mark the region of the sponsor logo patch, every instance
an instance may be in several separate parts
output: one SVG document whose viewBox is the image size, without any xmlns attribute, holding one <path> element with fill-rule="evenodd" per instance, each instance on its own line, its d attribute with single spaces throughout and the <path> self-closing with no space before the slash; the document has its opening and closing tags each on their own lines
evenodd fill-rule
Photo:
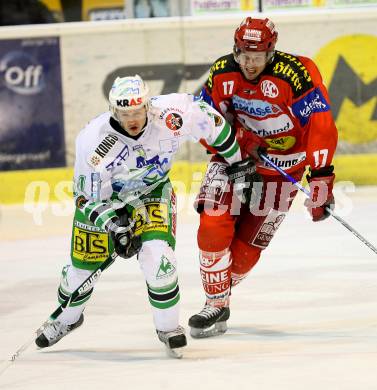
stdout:
<svg viewBox="0 0 377 390">
<path fill-rule="evenodd" d="M 243 34 L 243 39 L 257 41 L 261 41 L 262 32 L 261 30 L 249 29 L 245 29 L 244 36 Z"/>
<path fill-rule="evenodd" d="M 76 198 L 75 204 L 77 208 L 82 209 L 87 202 L 89 200 L 84 197 L 86 196 L 81 195 Z"/>
<path fill-rule="evenodd" d="M 174 138 L 171 138 L 167 139 L 162 139 L 159 141 L 160 149 L 162 153 L 175 153 L 179 148 L 179 144 L 178 139 Z"/>
<path fill-rule="evenodd" d="M 178 130 L 182 127 L 183 123 L 182 117 L 177 113 L 172 113 L 168 114 L 165 120 L 165 123 L 168 128 L 173 131 L 177 131 Z"/>
<path fill-rule="evenodd" d="M 261 90 L 264 96 L 268 97 L 273 98 L 277 97 L 279 95 L 279 91 L 277 86 L 276 85 L 276 84 L 269 80 L 264 80 L 261 84 Z"/>
<path fill-rule="evenodd" d="M 160 116 L 159 114 L 159 119 L 163 119 L 165 115 L 169 113 L 170 112 L 176 113 L 177 112 L 181 114 L 185 114 L 184 113 L 181 109 L 174 107 L 168 107 L 161 111 Z"/>
<path fill-rule="evenodd" d="M 266 137 L 282 133 L 287 132 L 293 128 L 293 123 L 289 116 L 285 114 L 283 114 L 276 117 L 269 118 L 262 120 L 256 120 L 245 115 L 239 115 L 240 121 L 244 124 L 246 128 L 251 129 L 257 135 L 262 137 Z"/>
<path fill-rule="evenodd" d="M 214 114 L 213 116 L 216 128 L 217 127 L 222 126 L 223 122 L 224 122 L 222 117 L 221 117 L 218 115 Z"/>
<path fill-rule="evenodd" d="M 273 74 L 278 77 L 288 81 L 292 88 L 295 96 L 296 97 L 309 90 L 313 86 L 311 76 L 306 68 L 298 58 L 294 56 L 287 53 L 276 51 L 276 62 L 273 68 Z"/>
<path fill-rule="evenodd" d="M 285 217 L 285 213 L 280 213 L 275 210 L 271 210 L 270 214 L 269 214 L 260 228 L 251 244 L 264 249 L 268 246 L 273 236 L 282 222 Z"/>
<path fill-rule="evenodd" d="M 177 205 L 175 192 L 173 191 L 171 195 L 171 209 L 172 225 L 171 232 L 174 238 L 176 237 L 177 219 Z"/>
<path fill-rule="evenodd" d="M 216 62 L 211 66 L 208 79 L 207 82 L 208 87 L 211 89 L 213 86 L 213 73 L 221 69 L 224 69 L 227 63 L 227 61 L 228 60 L 224 59 Z"/>
<path fill-rule="evenodd" d="M 243 93 L 250 95 L 254 94 L 258 91 L 249 89 L 245 89 L 244 88 Z"/>
<path fill-rule="evenodd" d="M 95 172 L 91 173 L 91 197 L 95 199 L 96 200 L 100 199 L 101 185 L 101 180 L 100 175 L 98 172 Z"/>
<path fill-rule="evenodd" d="M 117 107 L 125 108 L 130 107 L 134 107 L 142 104 L 143 102 L 142 98 L 138 97 L 140 98 L 122 99 L 117 99 L 116 102 Z"/>
<path fill-rule="evenodd" d="M 156 276 L 157 279 L 161 279 L 167 277 L 168 277 L 173 273 L 174 273 L 176 269 L 166 256 L 162 255 L 160 265 L 158 270 Z"/>
<path fill-rule="evenodd" d="M 100 228 L 96 226 L 90 225 L 80 222 L 76 220 L 75 219 L 74 224 L 75 226 L 82 229 L 95 232 L 106 232 Z"/>
<path fill-rule="evenodd" d="M 100 164 L 101 160 L 101 158 L 96 154 L 92 155 L 89 159 L 89 164 L 94 167 L 98 166 Z"/>
<path fill-rule="evenodd" d="M 74 226 L 73 233 L 72 253 L 75 258 L 82 261 L 89 262 L 100 262 L 106 260 L 109 256 L 109 242 L 107 233 L 88 231 Z"/>
<path fill-rule="evenodd" d="M 201 269 L 200 272 L 203 285 L 205 292 L 210 295 L 222 293 L 226 291 L 230 286 L 230 270 L 228 269 L 221 270 L 215 271 L 205 271 Z"/>
<path fill-rule="evenodd" d="M 271 149 L 280 150 L 282 151 L 287 150 L 294 146 L 296 142 L 296 138 L 292 136 L 286 136 L 284 137 L 280 137 L 271 139 L 267 138 L 265 138 L 266 143 L 270 146 Z"/>
<path fill-rule="evenodd" d="M 268 154 L 268 157 L 274 164 L 283 169 L 288 169 L 293 167 L 299 164 L 304 161 L 305 161 L 306 157 L 306 152 L 299 152 L 301 153 L 297 153 L 286 155 L 276 155 Z M 270 167 L 268 163 L 264 163 L 265 168 L 274 170 L 274 168 Z"/>
<path fill-rule="evenodd" d="M 280 106 L 266 102 L 262 100 L 250 99 L 246 99 L 242 98 L 235 94 L 232 98 L 233 105 L 235 110 L 244 112 L 252 116 L 259 117 L 265 117 L 269 115 L 277 114 L 281 112 Z"/>
<path fill-rule="evenodd" d="M 79 192 L 84 192 L 85 190 L 86 175 L 79 175 L 79 176 L 73 183 L 73 192 L 74 196 L 77 196 Z"/>
<path fill-rule="evenodd" d="M 216 264 L 222 259 L 223 259 L 225 251 L 218 253 L 206 252 L 202 251 L 201 253 L 200 260 L 201 266 L 206 268 L 210 268 L 214 266 Z"/>
<path fill-rule="evenodd" d="M 315 88 L 315 89 L 299 100 L 292 105 L 293 112 L 300 121 L 300 124 L 303 126 L 308 123 L 310 116 L 314 113 L 330 111 L 330 108 L 323 95 L 319 88 Z"/>
<path fill-rule="evenodd" d="M 135 225 L 135 234 L 138 235 L 142 233 L 149 232 L 161 232 L 168 233 L 169 229 L 169 218 L 168 205 L 164 203 L 158 202 L 150 202 L 140 206 L 133 210 L 132 217 L 136 222 Z"/>
<path fill-rule="evenodd" d="M 109 134 L 104 137 L 104 138 L 96 148 L 93 154 L 89 157 L 88 162 L 90 165 L 94 167 L 99 165 L 101 161 L 107 154 L 112 148 L 115 144 L 119 138 L 115 135 L 113 134 Z"/>
</svg>

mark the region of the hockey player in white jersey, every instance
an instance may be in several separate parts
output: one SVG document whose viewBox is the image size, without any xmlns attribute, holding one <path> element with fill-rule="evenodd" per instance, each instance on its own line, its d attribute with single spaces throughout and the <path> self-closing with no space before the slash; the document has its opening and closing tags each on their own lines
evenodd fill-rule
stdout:
<svg viewBox="0 0 377 390">
<path fill-rule="evenodd" d="M 71 246 L 71 261 L 63 269 L 58 294 L 61 303 L 73 291 L 104 261 L 115 251 L 120 257 L 129 258 L 137 254 L 139 263 L 145 278 L 155 326 L 158 337 L 171 351 L 186 346 L 185 330 L 179 324 L 179 291 L 176 259 L 174 254 L 176 227 L 176 198 L 168 176 L 173 157 L 185 140 L 199 141 L 204 138 L 230 165 L 241 160 L 239 146 L 234 133 L 224 118 L 205 102 L 196 100 L 190 94 L 170 94 L 148 98 L 148 88 L 141 78 L 137 76 L 116 78 L 109 94 L 110 110 L 95 118 L 79 133 L 76 142 L 76 159 L 74 173 L 76 208 L 73 223 Z M 83 323 L 83 311 L 93 289 L 90 289 L 77 298 L 36 339 L 36 343 L 40 348 L 49 347 Z"/>
</svg>

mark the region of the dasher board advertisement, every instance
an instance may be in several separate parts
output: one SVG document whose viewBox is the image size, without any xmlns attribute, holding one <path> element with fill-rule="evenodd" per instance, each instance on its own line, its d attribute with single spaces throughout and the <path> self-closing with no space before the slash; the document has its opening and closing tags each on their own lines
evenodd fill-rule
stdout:
<svg viewBox="0 0 377 390">
<path fill-rule="evenodd" d="M 61 73 L 59 38 L 55 37 L 33 39 L 18 39 L 0 40 L 0 170 L 10 170 L 57 167 L 65 166 L 65 152 Z"/>
</svg>

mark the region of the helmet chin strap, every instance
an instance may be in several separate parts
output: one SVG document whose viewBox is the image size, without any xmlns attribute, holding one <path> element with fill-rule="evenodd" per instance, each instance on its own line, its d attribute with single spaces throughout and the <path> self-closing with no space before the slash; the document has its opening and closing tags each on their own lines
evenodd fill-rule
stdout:
<svg viewBox="0 0 377 390">
<path fill-rule="evenodd" d="M 268 54 L 267 63 L 265 64 L 269 64 L 273 62 L 274 58 L 275 50 L 267 52 L 270 54 Z"/>
</svg>

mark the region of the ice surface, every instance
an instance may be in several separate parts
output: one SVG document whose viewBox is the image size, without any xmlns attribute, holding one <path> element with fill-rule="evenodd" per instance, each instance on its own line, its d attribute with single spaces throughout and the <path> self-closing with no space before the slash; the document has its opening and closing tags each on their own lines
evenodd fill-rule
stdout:
<svg viewBox="0 0 377 390">
<path fill-rule="evenodd" d="M 377 256 L 334 219 L 314 224 L 306 216 L 299 198 L 271 244 L 249 277 L 233 291 L 228 332 L 224 336 L 205 340 L 188 339 L 189 344 L 182 360 L 168 359 L 155 334 L 144 281 L 136 261 L 117 261 L 103 274 L 87 307 L 85 323 L 81 328 L 49 349 L 38 351 L 32 345 L 0 378 L 0 388 L 13 390 L 76 389 L 233 389 L 334 390 L 377 389 Z M 69 255 L 70 216 L 56 216 L 50 209 L 43 214 L 42 225 L 35 225 L 31 216 L 18 206 L 1 208 L 0 297 L 0 360 L 5 361 L 26 341 L 56 307 L 56 291 L 60 270 Z M 179 264 L 181 296 L 181 324 L 186 325 L 190 315 L 201 309 L 204 301 L 199 274 L 195 239 L 198 220 L 195 215 L 185 209 L 191 201 L 183 201 L 179 218 L 177 252 Z M 377 187 L 357 188 L 350 196 L 351 206 L 343 217 L 376 246 Z"/>
</svg>

